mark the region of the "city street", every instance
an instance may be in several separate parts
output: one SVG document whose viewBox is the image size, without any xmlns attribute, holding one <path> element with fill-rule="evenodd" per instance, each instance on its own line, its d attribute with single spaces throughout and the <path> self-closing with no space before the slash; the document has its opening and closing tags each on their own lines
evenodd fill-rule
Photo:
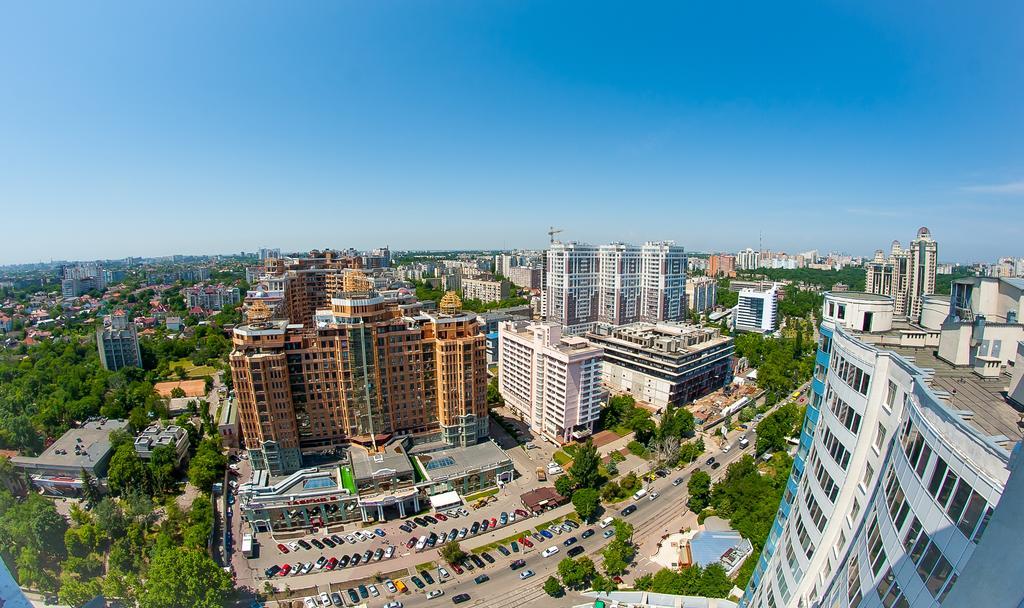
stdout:
<svg viewBox="0 0 1024 608">
<path fill-rule="evenodd" d="M 265 581 L 263 570 L 273 564 L 315 561 L 320 555 L 339 556 L 396 544 L 397 550 L 393 559 L 332 571 L 314 570 L 311 574 L 272 578 L 275 589 L 292 591 L 294 598 L 339 590 L 347 598 L 345 590 L 364 584 L 375 584 L 381 596 L 366 600 L 372 608 L 397 598 L 407 606 L 447 603 L 454 594 L 467 593 L 472 599 L 464 605 L 503 608 L 535 604 L 539 606 L 551 601 L 542 590 L 543 581 L 556 571 L 557 563 L 566 556 L 562 543 L 567 537 L 578 536 L 587 526 L 542 542 L 506 557 L 493 549 L 487 552 L 497 561 L 481 570 L 492 579 L 478 586 L 474 581 L 481 568 L 459 575 L 449 568 L 453 578 L 441 583 L 435 566 L 442 564 L 438 548 L 421 552 L 406 549 L 404 543 L 412 536 L 470 526 L 484 518 L 498 517 L 501 512 L 522 508 L 517 498 L 526 488 L 512 483 L 501 492 L 499 501 L 478 510 L 470 509 L 470 515 L 405 533 L 398 530 L 399 520 L 371 526 L 350 525 L 337 533 L 343 537 L 357 529 L 371 531 L 378 526 L 386 532 L 386 537 L 337 548 L 301 550 L 283 556 L 276 547 L 277 542 L 289 543 L 292 539 L 272 540 L 269 535 L 260 535 L 260 555 L 253 560 L 235 559 L 236 566 L 247 563 L 245 580 L 239 571 L 239 585 L 261 591 Z M 722 477 L 730 464 L 753 449 L 741 450 L 736 445 L 739 435 L 746 434 L 755 445 L 754 430 L 732 432 L 727 440 L 732 449 L 726 454 L 706 438 L 709 448 L 698 461 L 680 470 L 671 470 L 666 478 L 658 478 L 648 486 L 661 495 L 656 500 L 642 499 L 635 503 L 629 498 L 600 516 L 615 515 L 628 504 L 637 504 L 637 510 L 624 519 L 635 526 L 633 541 L 645 551 L 665 534 L 677 530 L 680 517 L 689 514 L 695 520 L 697 516 L 682 508 L 687 498 L 686 482 L 692 472 L 700 468 L 708 470 L 716 481 Z M 462 548 L 467 551 L 541 527 L 574 511 L 570 503 L 539 516 L 517 521 L 507 526 L 460 541 Z M 409 579 L 420 565 L 433 563 L 434 584 L 427 584 L 424 590 L 417 589 Z M 595 524 L 596 535 L 578 542 L 588 556 L 595 554 L 610 541 L 602 537 L 600 528 Z M 404 580 L 410 592 L 392 597 L 376 577 Z M 623 578 L 630 579 L 650 569 L 645 553 L 638 552 L 635 571 Z M 547 559 L 539 553 L 555 543 L 561 551 Z M 444 597 L 428 601 L 425 593 L 434 589 L 444 589 Z M 516 558 L 524 559 L 527 566 L 515 572 L 508 565 Z M 711 471 L 704 462 L 713 455 L 721 466 Z M 536 574 L 525 581 L 519 579 L 519 572 L 532 569 Z M 673 487 L 672 480 L 683 477 L 683 483 Z"/>
</svg>

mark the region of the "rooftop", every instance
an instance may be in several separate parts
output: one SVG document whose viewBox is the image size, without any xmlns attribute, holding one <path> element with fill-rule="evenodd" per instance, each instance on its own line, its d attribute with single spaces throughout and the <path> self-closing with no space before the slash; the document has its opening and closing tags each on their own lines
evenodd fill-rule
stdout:
<svg viewBox="0 0 1024 608">
<path fill-rule="evenodd" d="M 111 447 L 109 437 L 112 431 L 127 428 L 127 420 L 113 420 L 101 419 L 87 422 L 80 427 L 69 430 L 52 444 L 38 457 L 20 456 L 12 459 L 12 463 L 40 467 L 54 467 L 80 469 L 90 468 L 109 454 Z"/>
<path fill-rule="evenodd" d="M 467 473 L 492 468 L 510 460 L 508 455 L 494 443 L 490 441 L 464 447 L 453 447 L 428 453 L 421 453 L 414 456 L 420 464 L 423 471 L 429 480 L 435 481 L 455 477 L 459 477 Z"/>
<path fill-rule="evenodd" d="M 864 292 L 850 291 L 843 291 L 839 292 L 829 291 L 825 295 L 834 299 L 855 300 L 875 302 L 879 302 L 883 303 L 892 301 L 891 297 L 878 294 Z"/>
<path fill-rule="evenodd" d="M 352 446 L 349 453 L 356 479 L 370 479 L 386 471 L 400 473 L 412 474 L 412 465 L 401 444 L 396 443 L 385 447 L 381 452 L 373 454 L 357 446 Z"/>
<path fill-rule="evenodd" d="M 1024 438 L 1020 424 L 1022 412 L 1013 406 L 1006 396 L 1006 391 L 1009 380 L 1003 376 L 990 379 L 981 378 L 968 367 L 957 367 L 937 357 L 931 348 L 888 347 L 885 347 L 900 355 L 930 376 L 929 385 L 934 393 L 944 400 L 951 409 L 967 411 L 974 414 L 966 422 L 985 435 L 993 437 L 1004 436 L 1014 441 Z"/>
</svg>

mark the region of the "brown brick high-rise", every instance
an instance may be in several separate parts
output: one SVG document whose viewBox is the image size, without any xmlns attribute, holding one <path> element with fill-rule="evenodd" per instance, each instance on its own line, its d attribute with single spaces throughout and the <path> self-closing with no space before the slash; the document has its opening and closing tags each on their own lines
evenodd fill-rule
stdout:
<svg viewBox="0 0 1024 608">
<path fill-rule="evenodd" d="M 316 311 L 312 326 L 280 320 L 244 325 L 235 328 L 230 362 L 245 445 L 256 468 L 282 474 L 302 468 L 303 454 L 321 452 L 353 441 L 371 447 L 399 434 L 434 435 L 454 445 L 471 445 L 489 434 L 486 406 L 486 338 L 480 331 L 475 314 L 462 312 L 449 305 L 440 312 L 404 316 L 396 302 L 386 300 L 370 288 L 364 277 L 355 276 L 330 298 L 330 309 Z"/>
</svg>

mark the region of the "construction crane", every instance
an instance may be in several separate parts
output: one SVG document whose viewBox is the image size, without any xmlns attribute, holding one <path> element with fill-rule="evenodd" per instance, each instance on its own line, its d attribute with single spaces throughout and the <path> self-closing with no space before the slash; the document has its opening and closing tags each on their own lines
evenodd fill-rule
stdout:
<svg viewBox="0 0 1024 608">
<path fill-rule="evenodd" d="M 556 229 L 555 227 L 551 226 L 549 229 L 548 234 L 550 239 L 550 243 L 552 243 L 553 245 L 554 240 L 554 236 L 559 233 L 563 232 L 563 230 L 561 229 Z"/>
</svg>

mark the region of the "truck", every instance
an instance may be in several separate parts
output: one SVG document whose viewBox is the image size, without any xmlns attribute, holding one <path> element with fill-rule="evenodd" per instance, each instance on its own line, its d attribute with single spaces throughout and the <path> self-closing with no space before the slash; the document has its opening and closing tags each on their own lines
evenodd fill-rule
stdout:
<svg viewBox="0 0 1024 608">
<path fill-rule="evenodd" d="M 254 551 L 254 544 L 253 537 L 251 533 L 244 533 L 242 541 L 242 551 L 243 555 L 247 558 L 252 558 Z"/>
<path fill-rule="evenodd" d="M 547 477 L 547 475 L 543 467 L 537 467 L 536 472 L 537 477 L 538 481 L 546 481 Z"/>
</svg>

